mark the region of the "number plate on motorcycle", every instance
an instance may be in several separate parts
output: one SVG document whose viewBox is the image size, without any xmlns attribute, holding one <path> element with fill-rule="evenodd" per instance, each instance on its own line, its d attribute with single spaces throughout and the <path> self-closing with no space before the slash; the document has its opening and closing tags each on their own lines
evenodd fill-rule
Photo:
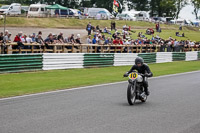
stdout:
<svg viewBox="0 0 200 133">
<path fill-rule="evenodd" d="M 137 79 L 138 75 L 137 73 L 130 73 L 129 76 L 130 79 Z"/>
</svg>

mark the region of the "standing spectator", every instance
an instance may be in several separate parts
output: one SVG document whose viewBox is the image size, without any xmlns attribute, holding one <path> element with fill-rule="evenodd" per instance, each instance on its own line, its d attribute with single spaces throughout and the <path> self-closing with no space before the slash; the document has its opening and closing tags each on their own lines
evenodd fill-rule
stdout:
<svg viewBox="0 0 200 133">
<path fill-rule="evenodd" d="M 71 34 L 71 35 L 68 40 L 70 43 L 74 44 L 75 43 L 74 34 Z"/>
<path fill-rule="evenodd" d="M 82 44 L 80 38 L 80 34 L 77 34 L 77 36 L 75 42 L 79 44 Z"/>
<path fill-rule="evenodd" d="M 6 33 L 3 39 L 4 45 L 2 45 L 2 53 L 6 54 L 6 52 L 7 48 L 5 44 L 7 43 L 11 43 L 11 33 Z"/>
<path fill-rule="evenodd" d="M 58 43 L 64 43 L 63 33 L 61 31 L 60 34 L 59 34 L 57 39 L 58 41 Z"/>
<path fill-rule="evenodd" d="M 87 32 L 88 30 L 88 35 L 91 35 L 92 27 L 91 23 L 90 21 L 86 28 Z"/>
<path fill-rule="evenodd" d="M 4 46 L 3 45 L 4 39 L 3 32 L 1 32 L 0 35 L 0 43 L 2 53 L 4 50 Z"/>
<path fill-rule="evenodd" d="M 36 42 L 36 34 L 34 32 L 31 37 L 32 38 L 32 42 Z"/>
<path fill-rule="evenodd" d="M 36 37 L 36 42 L 42 45 L 44 44 L 44 42 L 42 38 L 41 34 L 38 34 L 37 39 Z"/>
<path fill-rule="evenodd" d="M 42 31 L 40 31 L 39 30 L 38 35 L 41 35 L 42 37 Z"/>
<path fill-rule="evenodd" d="M 92 44 L 91 35 L 89 35 L 86 41 L 88 45 L 89 44 Z"/>
<path fill-rule="evenodd" d="M 54 42 L 52 43 L 58 43 L 58 39 L 56 38 L 58 38 L 56 34 L 53 34 L 53 40 Z"/>
<path fill-rule="evenodd" d="M 18 35 L 22 40 L 23 37 L 23 32 L 21 30 Z"/>
<path fill-rule="evenodd" d="M 24 34 L 23 38 L 21 39 L 22 43 L 32 43 L 32 39 L 30 35 L 27 37 L 28 36 Z"/>
<path fill-rule="evenodd" d="M 179 30 L 182 30 L 182 25 L 180 23 L 179 28 Z"/>
<path fill-rule="evenodd" d="M 69 37 L 65 37 L 64 39 L 64 43 L 68 43 L 69 41 Z"/>
<path fill-rule="evenodd" d="M 53 44 L 54 43 L 54 39 L 52 34 L 50 34 L 44 41 L 46 48 L 50 49 L 54 49 L 53 48 L 52 46 L 49 46 L 49 44 Z"/>
<path fill-rule="evenodd" d="M 113 44 L 117 45 L 120 44 L 119 38 L 117 36 L 117 38 L 113 40 Z"/>
<path fill-rule="evenodd" d="M 3 33 L 2 31 L 0 34 L 0 43 L 3 43 L 3 37 L 4 39 Z"/>
<path fill-rule="evenodd" d="M 36 37 L 36 41 L 39 45 L 40 43 L 40 46 L 36 46 L 33 48 L 37 49 L 44 48 L 44 40 L 42 38 L 41 34 L 38 34 L 37 39 Z"/>
<path fill-rule="evenodd" d="M 5 35 L 3 39 L 4 41 L 4 43 L 11 43 L 11 35 L 12 35 L 9 31 L 9 33 Z"/>
<path fill-rule="evenodd" d="M 94 38 L 92 40 L 92 44 L 96 44 L 97 42 L 95 35 Z"/>
<path fill-rule="evenodd" d="M 27 38 L 27 34 L 26 36 L 25 34 L 21 40 L 23 44 L 26 43 L 27 43 L 27 45 L 24 46 L 24 49 L 31 49 L 31 46 L 29 45 L 28 44 L 32 43 L 32 38 L 30 37 L 33 37 L 29 35 Z"/>
<path fill-rule="evenodd" d="M 110 37 L 108 37 L 105 41 L 104 43 L 105 45 L 110 44 L 112 43 Z"/>
<path fill-rule="evenodd" d="M 21 39 L 22 35 L 21 37 L 22 33 L 23 32 L 19 32 L 14 39 L 14 42 L 17 42 L 17 45 L 12 45 L 12 48 L 15 49 L 19 48 L 19 47 L 23 48 L 24 46 Z M 16 53 L 18 52 L 14 52 L 12 53 Z"/>
</svg>

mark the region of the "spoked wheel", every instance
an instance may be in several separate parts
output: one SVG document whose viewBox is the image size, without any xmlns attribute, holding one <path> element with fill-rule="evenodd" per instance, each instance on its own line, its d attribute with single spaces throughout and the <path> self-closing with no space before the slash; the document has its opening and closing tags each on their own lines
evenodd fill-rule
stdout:
<svg viewBox="0 0 200 133">
<path fill-rule="evenodd" d="M 135 92 L 136 88 L 136 87 L 135 83 L 134 85 L 129 84 L 127 90 L 127 98 L 129 105 L 134 105 L 136 100 L 136 90 Z"/>
</svg>

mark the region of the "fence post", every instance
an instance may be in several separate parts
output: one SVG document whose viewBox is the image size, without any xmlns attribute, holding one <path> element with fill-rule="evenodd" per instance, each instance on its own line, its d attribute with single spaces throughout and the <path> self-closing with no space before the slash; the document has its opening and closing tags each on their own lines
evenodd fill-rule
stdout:
<svg viewBox="0 0 200 133">
<path fill-rule="evenodd" d="M 21 55 L 22 51 L 21 47 L 19 47 L 19 48 L 19 52 Z"/>
<path fill-rule="evenodd" d="M 9 51 L 9 45 L 6 46 L 7 48 L 6 52 L 8 55 Z"/>
<path fill-rule="evenodd" d="M 34 53 L 34 46 L 32 44 L 31 49 L 31 53 Z"/>
</svg>

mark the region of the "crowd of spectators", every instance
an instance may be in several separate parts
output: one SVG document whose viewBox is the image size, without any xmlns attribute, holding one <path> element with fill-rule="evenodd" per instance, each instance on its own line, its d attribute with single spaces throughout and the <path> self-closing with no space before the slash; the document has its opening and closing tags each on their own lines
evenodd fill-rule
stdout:
<svg viewBox="0 0 200 133">
<path fill-rule="evenodd" d="M 102 29 L 101 29 L 99 25 L 95 26 L 93 26 L 89 21 L 89 23 L 86 27 L 86 31 L 88 32 L 88 36 L 86 40 L 86 44 L 93 44 L 106 45 L 110 44 L 117 45 L 149 45 L 156 44 L 161 46 L 160 52 L 161 51 L 165 51 L 166 47 L 168 52 L 175 51 L 177 52 L 182 51 L 186 44 L 188 47 L 196 45 L 196 42 L 188 40 L 177 41 L 177 40 L 172 38 L 171 36 L 167 39 L 163 39 L 158 35 L 153 35 L 155 34 L 153 29 L 148 28 L 146 32 L 146 33 L 141 32 L 137 33 L 135 31 L 131 30 L 131 26 L 124 25 L 122 28 L 122 32 L 120 29 L 120 33 L 115 27 L 115 29 L 111 28 L 115 31 L 111 33 L 111 31 L 106 27 Z M 49 45 L 51 44 L 62 44 L 66 43 L 71 44 L 85 44 L 85 42 L 82 43 L 80 34 L 75 35 L 73 34 L 70 35 L 65 37 L 63 33 L 61 31 L 58 35 L 51 33 L 45 38 L 42 37 L 42 31 L 40 31 L 36 34 L 37 33 L 30 34 L 32 35 L 27 35 L 20 31 L 14 38 L 13 42 L 17 42 L 17 45 L 12 45 L 13 50 L 14 49 L 19 49 L 19 47 L 23 48 L 24 49 L 29 49 L 33 47 L 29 45 L 23 45 L 26 43 L 36 43 L 41 45 L 36 46 L 32 46 L 37 49 L 46 46 L 47 49 L 53 49 L 53 46 Z M 12 34 L 7 30 L 6 29 L 5 33 L 0 32 L 0 40 L 1 44 L 9 43 L 12 42 L 11 38 Z M 160 25 L 156 23 L 156 31 L 161 33 L 160 29 Z M 133 34 L 137 34 L 137 38 L 134 39 L 130 37 Z M 6 52 L 6 48 L 3 44 L 1 49 L 5 50 L 4 51 L 5 54 Z M 71 49 L 73 47 L 69 46 L 66 46 L 67 49 Z M 151 39 L 149 39 L 149 35 L 151 35 Z"/>
<path fill-rule="evenodd" d="M 178 41 L 170 36 L 168 39 L 163 39 L 158 35 L 154 35 L 154 33 L 153 29 L 147 29 L 147 32 L 151 32 L 151 34 L 139 32 L 136 39 L 131 38 L 130 35 L 134 34 L 135 32 L 131 30 L 130 26 L 125 26 L 127 25 L 123 26 L 122 31 L 120 32 L 116 30 L 115 31 L 112 35 L 112 38 L 111 36 L 105 34 L 111 34 L 110 31 L 106 32 L 105 33 L 105 29 L 107 29 L 107 27 L 103 30 L 100 29 L 99 26 L 93 31 L 93 36 L 90 35 L 91 33 L 88 35 L 87 41 L 87 44 L 94 44 L 105 45 L 109 44 L 120 45 L 150 45 L 154 44 L 161 45 L 161 47 L 160 51 L 165 51 L 165 49 L 166 47 L 168 52 L 175 51 L 177 52 L 182 51 L 185 45 L 189 46 L 187 47 L 196 45 L 197 43 L 188 39 L 189 40 L 184 40 Z M 157 23 L 156 25 L 157 31 L 160 32 L 160 27 Z M 147 39 L 150 37 L 147 38 L 147 35 L 151 35 L 151 39 Z M 184 37 L 184 34 L 181 36 Z M 105 37 L 108 36 L 110 37 Z M 91 27 L 93 27 L 92 25 Z"/>
<path fill-rule="evenodd" d="M 49 49 L 53 49 L 53 47 L 48 45 L 52 44 L 62 44 L 67 43 L 72 44 L 76 43 L 77 44 L 82 44 L 80 36 L 82 35 L 78 34 L 77 35 L 71 34 L 70 36 L 64 37 L 64 35 L 61 31 L 58 35 L 52 33 L 48 33 L 50 34 L 45 38 L 42 37 L 42 31 L 40 31 L 36 34 L 37 33 L 32 33 L 31 35 L 23 34 L 23 33 L 21 30 L 14 38 L 14 40 L 11 40 L 11 35 L 12 35 L 7 29 L 5 32 L 5 35 L 2 31 L 0 34 L 0 40 L 2 53 L 6 53 L 6 48 L 7 48 L 5 44 L 8 43 L 15 42 L 18 44 L 16 45 L 12 45 L 12 49 L 19 49 L 20 47 L 23 49 L 29 49 L 33 46 L 27 45 L 23 45 L 25 44 L 29 44 L 34 43 L 41 44 L 38 46 L 34 46 L 35 49 L 42 48 L 45 46 Z M 69 48 L 68 46 L 67 48 Z"/>
</svg>

